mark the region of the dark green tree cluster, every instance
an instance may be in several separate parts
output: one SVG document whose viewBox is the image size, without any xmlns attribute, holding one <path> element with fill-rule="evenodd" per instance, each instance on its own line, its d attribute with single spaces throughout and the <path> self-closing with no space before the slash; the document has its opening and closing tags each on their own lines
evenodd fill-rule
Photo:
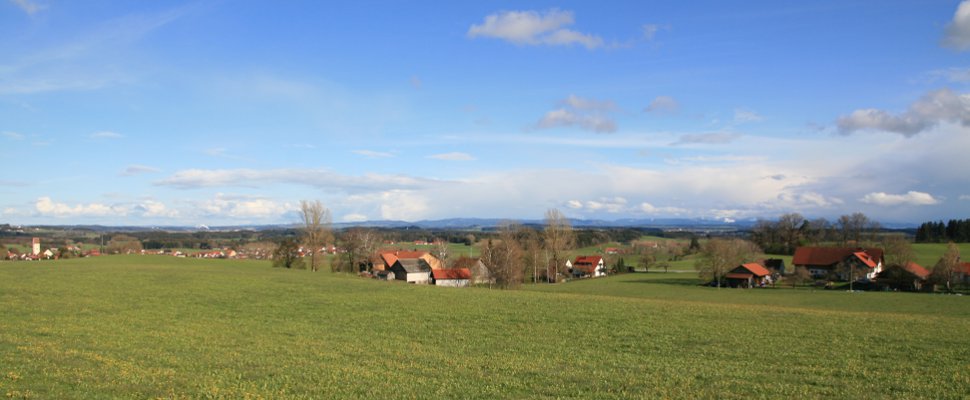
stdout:
<svg viewBox="0 0 970 400">
<path fill-rule="evenodd" d="M 936 222 L 925 222 L 918 227 L 915 239 L 917 243 L 941 243 L 948 242 L 963 243 L 970 242 L 970 219 L 959 220 L 952 219 L 945 223 L 941 220 Z"/>
</svg>

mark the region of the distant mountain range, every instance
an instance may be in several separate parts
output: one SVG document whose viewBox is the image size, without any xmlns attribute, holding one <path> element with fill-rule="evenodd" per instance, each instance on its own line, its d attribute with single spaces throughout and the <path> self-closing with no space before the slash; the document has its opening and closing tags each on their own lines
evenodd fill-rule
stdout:
<svg viewBox="0 0 970 400">
<path fill-rule="evenodd" d="M 721 231 L 726 230 L 741 230 L 750 229 L 757 220 L 732 220 L 677 218 L 662 218 L 660 219 L 628 219 L 608 220 L 586 219 L 569 219 L 572 226 L 578 228 L 649 228 L 671 230 L 682 229 L 694 231 L 703 230 Z M 333 227 L 337 229 L 356 227 L 403 229 L 410 228 L 427 229 L 478 230 L 496 228 L 505 223 L 512 222 L 524 225 L 540 226 L 545 222 L 540 219 L 525 219 L 521 220 L 493 218 L 452 218 L 436 220 L 424 220 L 414 222 L 391 220 L 334 223 Z M 266 230 L 293 229 L 298 228 L 299 224 L 263 224 L 265 225 L 187 226 L 115 226 L 93 225 L 58 225 L 34 226 L 58 229 L 73 229 L 100 232 L 140 232 L 156 230 L 175 232 L 253 230 L 259 231 Z M 910 223 L 883 223 L 883 229 L 913 229 L 918 225 Z"/>
</svg>

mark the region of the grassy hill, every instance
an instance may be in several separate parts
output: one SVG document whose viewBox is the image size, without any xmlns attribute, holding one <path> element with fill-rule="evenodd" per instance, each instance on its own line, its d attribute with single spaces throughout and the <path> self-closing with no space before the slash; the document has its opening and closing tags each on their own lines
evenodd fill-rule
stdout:
<svg viewBox="0 0 970 400">
<path fill-rule="evenodd" d="M 970 304 L 967 297 L 894 293 L 854 294 L 804 290 L 732 290 L 695 287 L 692 274 L 636 274 L 511 291 L 442 288 L 373 281 L 346 275 L 269 268 L 268 263 L 147 256 L 116 256 L 51 262 L 0 263 L 0 392 L 12 398 L 748 398 L 752 397 L 963 398 L 970 387 Z"/>
</svg>

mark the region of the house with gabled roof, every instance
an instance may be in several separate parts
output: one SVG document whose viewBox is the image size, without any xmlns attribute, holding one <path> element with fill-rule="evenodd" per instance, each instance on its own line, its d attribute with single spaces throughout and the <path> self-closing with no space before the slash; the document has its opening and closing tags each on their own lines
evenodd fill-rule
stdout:
<svg viewBox="0 0 970 400">
<path fill-rule="evenodd" d="M 904 266 L 892 265 L 888 266 L 875 277 L 880 286 L 898 290 L 917 291 L 922 290 L 930 277 L 930 271 L 914 262 L 909 262 Z"/>
<path fill-rule="evenodd" d="M 831 247 L 797 247 L 792 262 L 793 266 L 806 268 L 814 278 L 846 280 L 850 279 L 846 270 L 855 269 L 856 278 L 874 279 L 878 273 L 882 271 L 883 265 L 883 250 L 878 248 L 853 248 Z"/>
<path fill-rule="evenodd" d="M 440 260 L 426 251 L 411 251 L 396 250 L 392 251 L 383 251 L 379 253 L 380 262 L 374 264 L 374 270 L 389 270 L 398 260 L 405 259 L 421 259 L 433 269 L 440 269 L 444 268 Z"/>
<path fill-rule="evenodd" d="M 444 268 L 441 261 L 426 251 L 409 251 L 395 250 L 393 251 L 384 251 L 379 254 L 380 262 L 374 264 L 374 270 L 379 271 L 389 271 L 394 272 L 394 279 L 399 280 L 403 280 L 409 283 L 431 283 L 431 270 Z"/>
<path fill-rule="evenodd" d="M 575 277 L 598 277 L 607 275 L 604 261 L 601 256 L 579 256 L 571 263 L 572 275 Z"/>
<path fill-rule="evenodd" d="M 729 287 L 742 287 L 746 288 L 757 287 L 762 287 L 772 283 L 771 272 L 761 264 L 755 263 L 746 263 L 736 267 L 728 272 L 725 276 L 725 281 Z"/>
</svg>

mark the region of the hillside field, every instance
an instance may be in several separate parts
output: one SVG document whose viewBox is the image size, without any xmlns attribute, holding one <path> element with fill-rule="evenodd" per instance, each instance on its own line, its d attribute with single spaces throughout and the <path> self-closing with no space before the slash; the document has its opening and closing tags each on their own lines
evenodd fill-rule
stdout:
<svg viewBox="0 0 970 400">
<path fill-rule="evenodd" d="M 109 256 L 46 262 L 0 262 L 0 393 L 10 398 L 733 398 L 966 398 L 970 384 L 970 297 L 903 293 L 854 293 L 801 289 L 740 290 L 698 287 L 695 274 L 641 273 L 552 285 L 525 286 L 522 290 L 459 289 L 380 282 L 349 275 L 269 268 L 269 262 L 184 259 L 160 256 Z"/>
</svg>

